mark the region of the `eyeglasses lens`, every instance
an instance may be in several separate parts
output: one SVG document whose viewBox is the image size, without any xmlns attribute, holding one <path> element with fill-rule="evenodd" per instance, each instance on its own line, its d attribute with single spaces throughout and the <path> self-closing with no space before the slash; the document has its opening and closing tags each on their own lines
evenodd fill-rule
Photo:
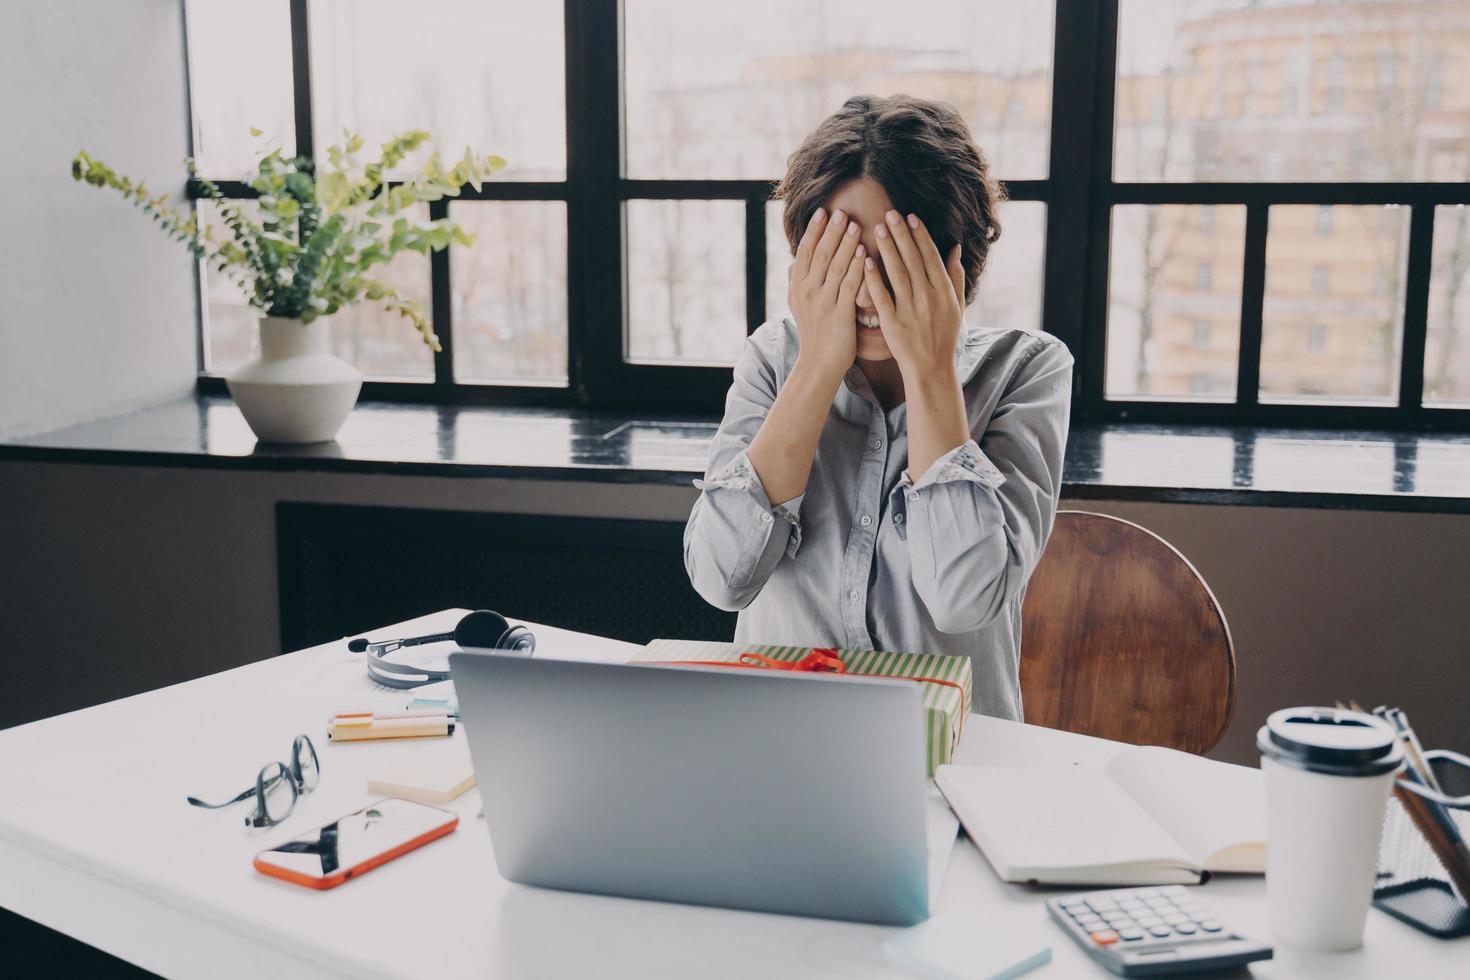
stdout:
<svg viewBox="0 0 1470 980">
<path fill-rule="evenodd" d="M 298 764 L 303 792 L 309 792 L 317 786 L 320 776 L 320 764 L 311 741 L 302 735 L 296 742 L 296 760 Z"/>
<path fill-rule="evenodd" d="M 296 787 L 284 765 L 278 762 L 270 764 L 262 770 L 260 781 L 263 787 L 261 798 L 261 806 L 271 822 L 278 822 L 284 819 L 291 811 L 296 800 Z"/>
</svg>

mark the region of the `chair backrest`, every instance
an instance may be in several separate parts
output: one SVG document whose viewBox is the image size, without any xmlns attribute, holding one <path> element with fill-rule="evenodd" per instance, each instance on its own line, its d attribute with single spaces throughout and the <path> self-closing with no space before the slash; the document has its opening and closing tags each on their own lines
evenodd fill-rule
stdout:
<svg viewBox="0 0 1470 980">
<path fill-rule="evenodd" d="M 1059 510 L 1049 542 L 1029 582 L 1024 600 L 1020 679 L 1027 723 L 1139 744 L 1161 745 L 1202 754 L 1219 742 L 1233 714 L 1236 690 L 1234 649 L 1227 622 L 1213 594 L 1191 563 L 1165 540 L 1136 524 L 1104 514 Z"/>
</svg>

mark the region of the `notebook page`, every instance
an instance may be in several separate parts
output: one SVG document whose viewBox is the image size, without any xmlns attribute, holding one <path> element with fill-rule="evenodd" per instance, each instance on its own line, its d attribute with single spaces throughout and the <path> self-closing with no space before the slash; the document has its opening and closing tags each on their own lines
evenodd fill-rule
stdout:
<svg viewBox="0 0 1470 980">
<path fill-rule="evenodd" d="M 1210 760 L 1175 750 L 1151 746 L 1138 746 L 1122 750 L 1105 765 L 1106 772 L 1183 847 L 1196 864 L 1209 870 L 1264 873 L 1265 821 L 1264 791 L 1260 770 Z"/>
<path fill-rule="evenodd" d="M 1198 868 L 1161 826 L 1102 770 L 1074 766 L 982 767 L 946 765 L 939 768 L 936 780 L 967 830 L 1005 881 L 1036 879 L 1043 882 L 1101 881 L 1098 870 L 1156 867 L 1191 869 Z M 1192 880 L 1188 875 L 1170 880 Z"/>
</svg>

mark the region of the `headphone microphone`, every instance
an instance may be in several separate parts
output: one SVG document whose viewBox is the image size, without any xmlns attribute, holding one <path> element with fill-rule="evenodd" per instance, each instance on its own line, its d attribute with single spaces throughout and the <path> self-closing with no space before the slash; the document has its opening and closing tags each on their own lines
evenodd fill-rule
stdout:
<svg viewBox="0 0 1470 980">
<path fill-rule="evenodd" d="M 447 641 L 452 641 L 465 650 L 493 650 L 516 651 L 528 656 L 534 651 L 536 643 L 534 636 L 525 626 L 512 626 L 502 615 L 490 610 L 476 610 L 465 615 L 451 632 L 379 641 L 356 637 L 348 642 L 350 652 L 368 652 L 367 669 L 373 680 L 388 687 L 409 689 L 450 679 L 450 671 L 389 662 L 383 659 L 387 654 L 404 647 Z"/>
</svg>

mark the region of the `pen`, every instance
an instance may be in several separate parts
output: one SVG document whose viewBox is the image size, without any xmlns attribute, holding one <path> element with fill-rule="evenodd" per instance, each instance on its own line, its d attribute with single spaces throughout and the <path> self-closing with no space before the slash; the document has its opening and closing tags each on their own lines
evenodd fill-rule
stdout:
<svg viewBox="0 0 1470 980">
<path fill-rule="evenodd" d="M 410 718 L 421 717 L 446 717 L 458 721 L 458 712 L 445 709 L 441 707 L 416 709 L 406 708 L 401 710 L 338 712 L 328 717 L 329 724 L 340 723 L 344 719 L 359 719 L 364 718 L 377 720 L 382 719 Z"/>
<path fill-rule="evenodd" d="M 328 736 L 329 741 L 342 741 L 453 735 L 456 723 L 445 714 L 429 717 L 404 717 L 381 719 L 364 716 L 350 716 L 340 718 L 329 725 Z"/>
</svg>

